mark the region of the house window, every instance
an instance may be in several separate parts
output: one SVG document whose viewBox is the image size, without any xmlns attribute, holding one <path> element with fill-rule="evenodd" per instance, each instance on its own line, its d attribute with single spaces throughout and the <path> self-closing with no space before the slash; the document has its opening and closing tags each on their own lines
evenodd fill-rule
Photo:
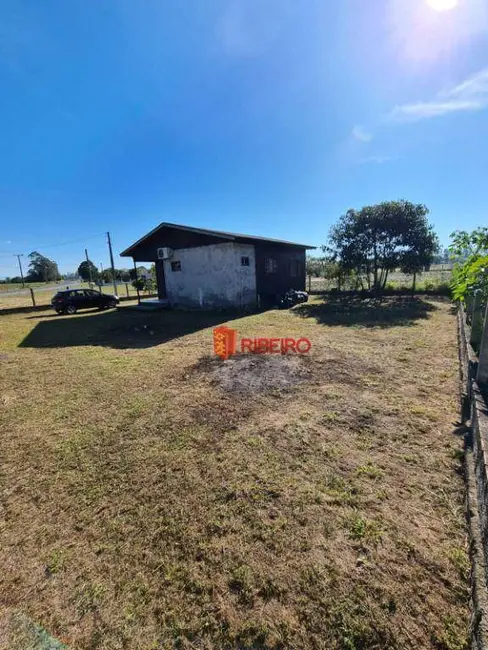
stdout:
<svg viewBox="0 0 488 650">
<path fill-rule="evenodd" d="M 241 259 L 241 266 L 245 266 L 249 267 L 250 263 L 249 258 L 248 256 L 242 256 Z"/>
<path fill-rule="evenodd" d="M 265 258 L 265 273 L 271 274 L 272 273 L 276 273 L 277 269 L 277 264 L 276 259 L 272 258 Z"/>
<path fill-rule="evenodd" d="M 182 271 L 181 270 L 181 262 L 179 261 L 175 261 L 171 262 L 171 268 L 172 272 Z"/>
<path fill-rule="evenodd" d="M 302 266 L 300 261 L 298 260 L 290 260 L 290 277 L 300 277 L 302 274 Z"/>
</svg>

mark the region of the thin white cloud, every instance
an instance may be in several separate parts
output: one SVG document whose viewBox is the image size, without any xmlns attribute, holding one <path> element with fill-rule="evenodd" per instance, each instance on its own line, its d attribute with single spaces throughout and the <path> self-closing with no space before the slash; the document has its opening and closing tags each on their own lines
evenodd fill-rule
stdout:
<svg viewBox="0 0 488 650">
<path fill-rule="evenodd" d="M 395 160 L 395 156 L 368 156 L 370 157 L 363 158 L 361 161 L 362 164 L 384 164 L 391 161 Z"/>
<path fill-rule="evenodd" d="M 356 125 L 352 130 L 352 135 L 355 140 L 366 143 L 371 141 L 373 138 L 373 134 L 360 125 Z"/>
<path fill-rule="evenodd" d="M 459 112 L 472 112 L 482 110 L 488 107 L 488 67 L 472 75 L 456 86 L 438 93 L 433 99 L 427 101 L 412 103 L 397 106 L 386 116 L 386 121 L 400 123 L 417 121 L 446 115 Z"/>
</svg>

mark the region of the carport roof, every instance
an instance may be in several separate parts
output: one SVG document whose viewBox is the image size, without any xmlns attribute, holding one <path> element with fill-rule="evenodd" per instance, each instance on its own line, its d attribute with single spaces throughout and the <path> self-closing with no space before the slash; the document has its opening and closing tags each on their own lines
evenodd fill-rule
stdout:
<svg viewBox="0 0 488 650">
<path fill-rule="evenodd" d="M 192 234 L 204 236 L 230 241 L 235 241 L 239 243 L 260 243 L 279 244 L 292 247 L 311 250 L 317 247 L 289 241 L 263 237 L 199 228 L 166 222 L 162 222 L 158 226 L 120 253 L 121 256 L 132 256 L 135 249 L 142 245 L 153 236 L 165 230 L 169 230 L 184 231 Z"/>
</svg>

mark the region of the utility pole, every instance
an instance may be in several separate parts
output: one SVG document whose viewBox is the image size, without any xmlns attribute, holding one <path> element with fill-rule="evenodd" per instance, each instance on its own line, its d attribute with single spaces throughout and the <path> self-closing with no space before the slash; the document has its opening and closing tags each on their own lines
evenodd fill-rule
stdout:
<svg viewBox="0 0 488 650">
<path fill-rule="evenodd" d="M 112 278 L 114 290 L 115 295 L 119 295 L 117 293 L 117 287 L 116 283 L 115 272 L 113 256 L 111 241 L 110 234 L 111 233 L 107 232 L 107 240 L 109 249 L 112 274 Z"/>
<path fill-rule="evenodd" d="M 137 267 L 135 258 L 133 258 L 134 268 L 136 285 L 137 297 L 138 302 L 139 306 L 141 302 L 140 298 L 140 294 L 137 281 L 138 278 L 137 273 Z"/>
<path fill-rule="evenodd" d="M 100 264 L 100 274 L 98 284 L 99 288 L 99 292 L 102 293 L 102 287 L 104 283 L 103 276 L 103 265 L 101 261 Z"/>
<path fill-rule="evenodd" d="M 22 267 L 20 257 L 24 256 L 22 255 L 24 254 L 14 254 L 14 256 L 16 256 L 18 260 L 19 268 L 22 281 L 22 285 L 24 289 L 25 288 L 25 284 L 24 279 Z"/>
<path fill-rule="evenodd" d="M 85 247 L 85 255 L 88 267 L 89 275 L 89 281 L 91 285 L 92 283 L 92 275 L 90 261 L 88 255 L 87 249 Z"/>
</svg>

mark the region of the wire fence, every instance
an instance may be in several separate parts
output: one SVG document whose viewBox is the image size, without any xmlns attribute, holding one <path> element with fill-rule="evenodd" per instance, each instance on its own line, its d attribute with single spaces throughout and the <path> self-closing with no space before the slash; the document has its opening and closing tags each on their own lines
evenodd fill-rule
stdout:
<svg viewBox="0 0 488 650">
<path fill-rule="evenodd" d="M 92 283 L 86 283 L 77 281 L 73 282 L 67 282 L 45 285 L 47 284 L 34 283 L 23 288 L 21 284 L 15 285 L 1 285 L 0 296 L 0 310 L 8 310 L 18 308 L 41 307 L 46 307 L 50 306 L 52 297 L 59 291 L 70 289 L 92 288 L 98 290 L 102 293 L 111 295 L 114 294 L 114 288 L 112 283 L 99 286 Z M 129 283 L 117 283 L 117 294 L 122 298 L 137 298 L 137 290 Z M 140 291 L 140 296 L 145 297 L 152 295 L 147 291 Z"/>
<path fill-rule="evenodd" d="M 443 268 L 443 265 L 438 265 L 439 268 L 429 270 L 417 275 L 416 280 L 416 288 L 420 293 L 422 290 L 431 291 L 439 287 L 447 289 L 452 277 L 452 268 Z M 314 293 L 326 292 L 335 289 L 339 288 L 337 280 L 318 277 L 307 276 L 306 283 L 306 287 L 309 292 Z M 392 290 L 412 288 L 414 279 L 412 275 L 406 274 L 398 271 L 394 271 L 388 275 L 387 288 Z M 344 290 L 352 290 L 357 289 L 357 278 L 345 280 L 340 288 Z"/>
</svg>

